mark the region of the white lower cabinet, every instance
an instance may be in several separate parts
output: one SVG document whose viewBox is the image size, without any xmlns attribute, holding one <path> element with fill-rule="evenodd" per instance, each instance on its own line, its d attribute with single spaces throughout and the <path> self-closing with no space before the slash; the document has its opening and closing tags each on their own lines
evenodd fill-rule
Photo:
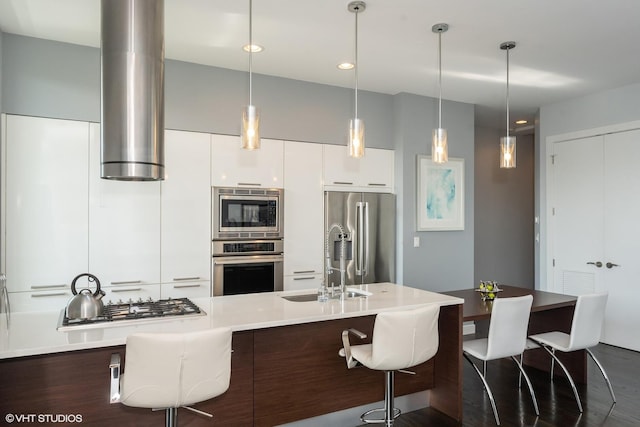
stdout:
<svg viewBox="0 0 640 427">
<path fill-rule="evenodd" d="M 173 298 L 190 298 L 211 297 L 211 283 L 208 279 L 207 281 L 178 281 L 171 283 L 161 283 L 161 290 L 160 294 L 162 299 Z"/>
<path fill-rule="evenodd" d="M 97 277 L 104 287 L 119 285 L 136 287 L 160 283 L 160 182 L 135 182 L 100 179 L 100 126 L 92 122 L 90 126 L 89 201 L 89 272 Z"/>
<path fill-rule="evenodd" d="M 9 298 L 10 308 L 12 313 L 19 312 L 46 311 L 60 309 L 64 309 L 73 295 L 69 285 L 64 288 L 45 290 L 46 291 L 23 292 L 9 292 Z"/>
<path fill-rule="evenodd" d="M 323 281 L 324 275 L 322 274 L 306 274 L 303 273 L 284 277 L 284 291 L 301 290 L 310 289 L 317 290 L 321 285 Z"/>
</svg>

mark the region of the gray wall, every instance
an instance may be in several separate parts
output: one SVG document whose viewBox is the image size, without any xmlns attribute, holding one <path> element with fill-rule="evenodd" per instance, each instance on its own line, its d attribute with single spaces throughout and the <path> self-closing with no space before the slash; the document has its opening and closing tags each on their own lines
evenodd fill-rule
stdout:
<svg viewBox="0 0 640 427">
<path fill-rule="evenodd" d="M 540 216 L 540 242 L 536 251 L 536 263 L 539 267 L 535 287 L 545 289 L 547 284 L 541 281 L 546 277 L 546 272 L 549 267 L 546 261 L 547 253 L 546 249 L 547 241 L 546 190 L 547 138 L 552 136 L 640 120 L 640 83 L 601 92 L 582 97 L 546 106 L 540 108 L 539 125 L 539 138 L 536 142 L 537 146 L 536 195 L 536 214 Z"/>
<path fill-rule="evenodd" d="M 465 158 L 465 230 L 446 232 L 415 232 L 415 212 L 416 154 L 429 154 L 430 135 L 437 122 L 437 100 L 410 94 L 391 95 L 359 91 L 359 112 L 367 127 L 367 146 L 396 149 L 396 191 L 398 195 L 398 216 L 399 282 L 431 290 L 439 290 L 469 287 L 473 281 L 474 201 L 474 105 L 443 101 L 443 125 L 449 130 L 450 156 Z M 100 117 L 99 89 L 100 57 L 98 49 L 8 34 L 4 34 L 2 81 L 4 89 L 2 111 L 8 113 L 98 122 Z M 261 108 L 261 136 L 268 138 L 339 144 L 346 143 L 348 122 L 353 113 L 353 90 L 262 75 L 254 75 L 254 103 Z M 246 104 L 248 79 L 247 73 L 175 61 L 166 60 L 165 104 L 166 124 L 168 128 L 239 135 L 239 118 L 242 105 Z M 413 248 L 413 236 L 421 236 L 422 247 Z"/>
<path fill-rule="evenodd" d="M 98 49 L 9 34 L 5 34 L 3 54 L 5 58 L 4 77 L 3 112 L 28 115 L 100 122 L 100 54 Z M 261 110 L 261 137 L 270 138 L 339 144 L 346 143 L 349 120 L 353 113 L 353 90 L 274 77 L 253 74 L 253 101 Z M 239 135 L 241 110 L 248 100 L 248 73 L 176 61 L 167 60 L 165 82 L 165 119 L 167 128 L 235 135 Z M 367 146 L 379 148 L 392 148 L 393 117 L 392 113 L 393 99 L 391 95 L 359 91 L 359 112 L 367 127 Z"/>
<path fill-rule="evenodd" d="M 499 164 L 499 139 L 505 131 L 477 127 L 475 137 L 475 240 L 474 275 L 476 284 L 481 280 L 494 280 L 498 282 L 530 288 L 534 288 L 534 135 L 517 135 L 517 167 L 513 169 L 500 169 Z"/>
<path fill-rule="evenodd" d="M 473 285 L 474 197 L 474 105 L 452 102 L 443 102 L 443 125 L 448 131 L 449 157 L 465 158 L 464 182 L 465 192 L 465 229 L 461 231 L 442 231 L 420 232 L 416 231 L 416 177 L 417 155 L 430 154 L 431 134 L 433 128 L 437 127 L 437 100 L 409 94 L 395 95 L 394 104 L 396 127 L 396 165 L 398 169 L 398 177 L 402 184 L 402 190 L 399 200 L 398 216 L 402 218 L 404 226 L 399 236 L 402 254 L 403 283 L 415 287 L 437 291 L 467 288 Z M 420 247 L 413 247 L 413 237 L 420 237 L 421 242 Z"/>
</svg>

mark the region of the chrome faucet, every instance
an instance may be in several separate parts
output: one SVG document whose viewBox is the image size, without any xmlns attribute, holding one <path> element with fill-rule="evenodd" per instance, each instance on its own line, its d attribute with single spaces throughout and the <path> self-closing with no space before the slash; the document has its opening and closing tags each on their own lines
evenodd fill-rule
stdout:
<svg viewBox="0 0 640 427">
<path fill-rule="evenodd" d="M 334 297 L 337 296 L 344 298 L 346 291 L 345 283 L 346 267 L 346 234 L 344 228 L 341 224 L 335 223 L 327 230 L 325 238 L 325 247 L 326 265 L 327 283 L 328 281 L 328 276 L 331 272 L 336 270 L 340 272 L 340 285 L 339 292 L 336 294 L 334 285 L 332 283 L 332 293 Z M 332 231 L 337 228 L 339 231 L 339 237 L 341 242 L 340 261 L 339 270 L 331 266 L 331 256 L 329 250 L 329 237 Z"/>
</svg>

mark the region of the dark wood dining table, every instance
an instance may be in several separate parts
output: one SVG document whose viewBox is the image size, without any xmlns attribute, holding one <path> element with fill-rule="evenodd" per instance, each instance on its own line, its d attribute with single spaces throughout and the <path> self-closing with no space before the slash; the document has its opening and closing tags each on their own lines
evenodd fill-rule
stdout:
<svg viewBox="0 0 640 427">
<path fill-rule="evenodd" d="M 570 332 L 577 297 L 573 296 L 513 286 L 499 285 L 501 291 L 497 293 L 497 298 L 505 298 L 532 295 L 533 299 L 528 330 L 528 335 L 552 331 Z M 441 293 L 464 299 L 463 310 L 463 322 L 474 321 L 476 328 L 476 337 L 483 337 L 487 336 L 493 301 L 482 301 L 481 293 L 472 288 L 460 290 L 449 291 Z M 569 371 L 576 382 L 586 383 L 587 379 L 586 352 L 582 350 L 565 354 L 557 354 Z M 550 357 L 542 348 L 525 351 L 524 364 L 543 370 L 550 371 Z M 561 369 L 555 369 L 553 374 L 560 376 L 564 375 Z"/>
</svg>

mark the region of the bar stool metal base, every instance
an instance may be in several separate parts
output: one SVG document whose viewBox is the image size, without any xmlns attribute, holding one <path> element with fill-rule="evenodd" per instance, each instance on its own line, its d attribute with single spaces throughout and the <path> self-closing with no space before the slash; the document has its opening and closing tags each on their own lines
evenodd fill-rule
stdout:
<svg viewBox="0 0 640 427">
<path fill-rule="evenodd" d="M 395 419 L 401 414 L 401 409 L 393 407 L 394 395 L 394 371 L 385 371 L 385 408 L 378 408 L 369 410 L 362 414 L 360 418 L 364 423 L 371 424 L 384 423 L 386 427 L 392 427 Z M 378 413 L 380 412 L 384 413 L 384 418 L 380 419 L 368 419 L 366 417 L 374 413 Z"/>
<path fill-rule="evenodd" d="M 165 427 L 176 427 L 177 425 L 177 415 L 178 409 L 176 408 L 166 408 L 165 425 Z"/>
</svg>

